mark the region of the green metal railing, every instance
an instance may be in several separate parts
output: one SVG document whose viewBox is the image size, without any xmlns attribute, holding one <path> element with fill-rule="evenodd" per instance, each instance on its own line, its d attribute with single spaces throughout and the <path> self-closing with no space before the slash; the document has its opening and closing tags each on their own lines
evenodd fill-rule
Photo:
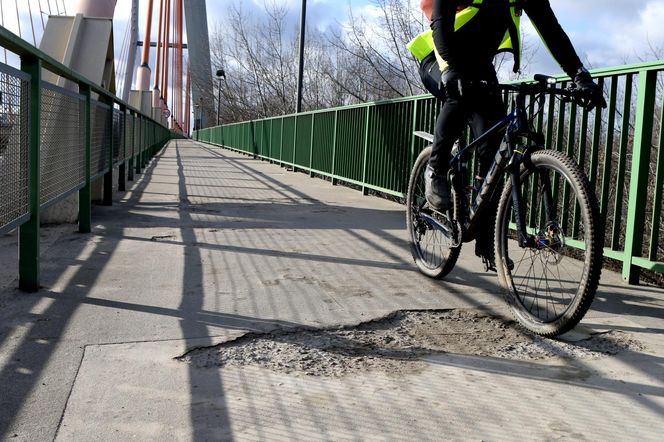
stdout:
<svg viewBox="0 0 664 442">
<path fill-rule="evenodd" d="M 548 148 L 564 151 L 575 158 L 588 174 L 600 200 L 602 217 L 606 228 L 605 256 L 622 262 L 624 279 L 632 283 L 638 282 L 640 268 L 664 273 L 664 245 L 661 236 L 664 171 L 663 97 L 661 85 L 664 80 L 664 61 L 592 71 L 607 94 L 608 109 L 585 111 L 574 104 L 550 100 L 535 120 L 536 126 L 544 132 Z M 195 132 L 195 139 L 331 179 L 333 183 L 344 182 L 359 186 L 365 194 L 372 190 L 399 197 L 405 196 L 410 168 L 425 142 L 411 135 L 416 130 L 433 131 L 440 103 L 429 95 L 329 109 L 213 127 Z M 559 81 L 570 81 L 567 77 L 560 76 Z"/>
<path fill-rule="evenodd" d="M 21 71 L 0 63 L 0 235 L 19 227 L 19 286 L 22 290 L 34 291 L 40 288 L 40 215 L 42 211 L 75 193 L 79 195 L 79 231 L 85 233 L 91 232 L 92 199 L 91 182 L 98 178 L 104 181 L 103 204 L 112 205 L 113 169 L 116 165 L 119 170 L 118 190 L 125 190 L 126 181 L 141 171 L 171 136 L 168 129 L 115 96 L 27 43 L 0 26 L 0 46 L 18 55 L 21 62 Z M 45 69 L 69 81 L 67 89 L 46 82 L 41 77 Z"/>
</svg>

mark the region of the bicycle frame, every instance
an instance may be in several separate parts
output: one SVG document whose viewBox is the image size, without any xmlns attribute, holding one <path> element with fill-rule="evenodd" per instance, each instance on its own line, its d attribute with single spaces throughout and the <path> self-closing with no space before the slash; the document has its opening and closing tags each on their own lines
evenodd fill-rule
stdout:
<svg viewBox="0 0 664 442">
<path fill-rule="evenodd" d="M 461 149 L 450 161 L 453 185 L 458 195 L 464 195 L 464 184 L 467 180 L 465 167 L 475 149 L 493 136 L 505 132 L 504 141 L 498 149 L 493 162 L 482 184 L 474 201 L 460 213 L 463 219 L 457 219 L 464 227 L 463 232 L 474 232 L 483 212 L 496 191 L 505 171 L 509 170 L 512 187 L 513 207 L 520 247 L 537 247 L 535 239 L 527 234 L 522 204 L 522 195 L 520 183 L 520 167 L 522 163 L 528 165 L 531 153 L 543 148 L 544 140 L 543 135 L 532 129 L 528 121 L 525 103 L 525 96 L 519 92 L 516 97 L 514 109 L 499 122 L 467 146 Z M 552 221 L 554 217 L 550 183 L 546 174 L 541 174 L 540 178 L 544 187 L 544 196 L 545 214 L 548 222 Z M 521 139 L 529 142 L 521 145 L 517 142 Z M 473 238 L 463 238 L 467 242 Z M 462 199 L 465 205 L 467 199 Z"/>
</svg>

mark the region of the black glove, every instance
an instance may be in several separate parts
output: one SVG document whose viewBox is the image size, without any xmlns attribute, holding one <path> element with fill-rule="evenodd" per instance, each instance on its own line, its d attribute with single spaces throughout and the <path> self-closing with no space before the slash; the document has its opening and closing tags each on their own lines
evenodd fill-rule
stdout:
<svg viewBox="0 0 664 442">
<path fill-rule="evenodd" d="M 574 77 L 574 82 L 578 90 L 582 91 L 585 99 L 589 100 L 589 104 L 593 107 L 599 107 L 606 108 L 607 104 L 604 98 L 602 89 L 597 84 L 593 82 L 592 77 L 586 69 L 581 67 Z"/>
<path fill-rule="evenodd" d="M 441 78 L 441 82 L 444 89 L 448 97 L 457 99 L 461 97 L 463 93 L 463 77 L 460 71 L 451 67 L 447 67 L 442 73 Z"/>
</svg>

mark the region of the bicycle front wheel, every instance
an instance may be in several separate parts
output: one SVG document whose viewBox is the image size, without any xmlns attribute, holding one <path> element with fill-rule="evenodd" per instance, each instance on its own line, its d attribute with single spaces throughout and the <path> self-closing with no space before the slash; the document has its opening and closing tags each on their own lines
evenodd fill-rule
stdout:
<svg viewBox="0 0 664 442">
<path fill-rule="evenodd" d="M 406 206 L 406 221 L 412 256 L 420 272 L 432 278 L 439 279 L 444 277 L 454 268 L 460 252 L 461 245 L 454 239 L 448 237 L 434 227 L 431 222 L 425 216 L 440 217 L 429 209 L 425 197 L 424 172 L 431 153 L 431 147 L 426 147 L 418 157 L 411 172 L 408 188 Z M 453 216 L 458 216 L 460 209 L 459 199 L 454 189 L 452 189 Z"/>
<path fill-rule="evenodd" d="M 496 252 L 498 276 L 515 319 L 523 326 L 533 332 L 545 336 L 555 336 L 571 330 L 583 317 L 591 305 L 599 282 L 603 256 L 603 233 L 600 227 L 598 203 L 585 175 L 575 162 L 560 152 L 547 150 L 533 153 L 531 157 L 532 166 L 521 171 L 522 214 L 533 243 L 531 247 L 521 247 L 516 239 L 513 214 L 512 183 L 508 182 L 501 197 L 496 222 Z"/>
</svg>

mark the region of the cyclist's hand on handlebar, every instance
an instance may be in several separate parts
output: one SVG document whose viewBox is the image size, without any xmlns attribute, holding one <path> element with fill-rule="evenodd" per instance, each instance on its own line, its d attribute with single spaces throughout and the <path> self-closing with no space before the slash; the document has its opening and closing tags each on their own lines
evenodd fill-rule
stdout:
<svg viewBox="0 0 664 442">
<path fill-rule="evenodd" d="M 577 89 L 583 94 L 582 101 L 586 104 L 592 107 L 599 107 L 606 108 L 607 104 L 604 98 L 602 89 L 597 84 L 593 82 L 592 78 L 585 68 L 581 68 L 574 77 L 574 82 Z"/>
</svg>

